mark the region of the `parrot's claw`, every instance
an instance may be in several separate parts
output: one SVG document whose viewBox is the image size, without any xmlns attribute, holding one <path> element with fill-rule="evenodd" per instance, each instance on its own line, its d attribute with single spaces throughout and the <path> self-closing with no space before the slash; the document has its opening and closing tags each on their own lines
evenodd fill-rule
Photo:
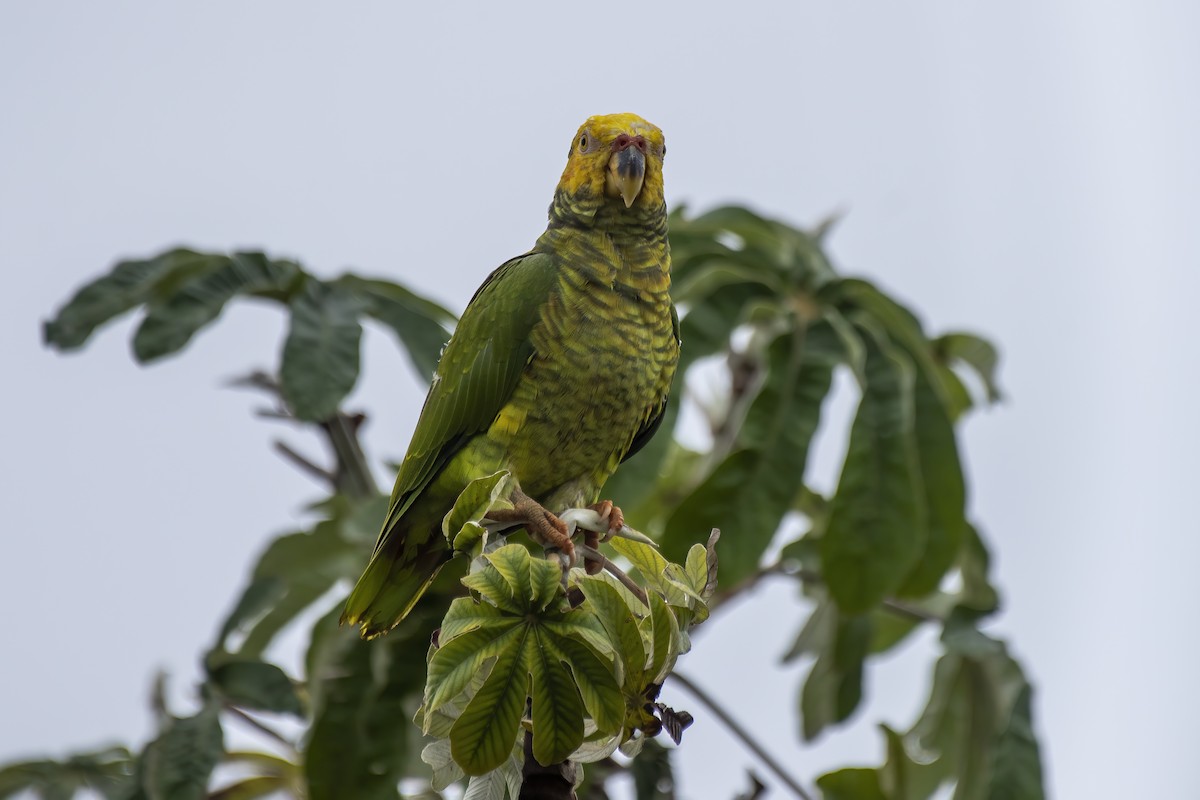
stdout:
<svg viewBox="0 0 1200 800">
<path fill-rule="evenodd" d="M 603 541 L 607 541 L 616 531 L 625 527 L 623 513 L 619 507 L 615 506 L 611 500 L 603 500 L 590 506 L 599 516 L 601 522 L 605 524 Z"/>
<path fill-rule="evenodd" d="M 602 533 L 606 534 L 604 540 L 613 537 L 623 538 L 658 548 L 658 544 L 651 538 L 627 525 L 623 525 L 618 529 L 612 529 L 609 525 L 593 507 L 586 508 L 571 508 L 561 513 L 559 517 L 567 526 L 572 536 L 580 529 Z"/>
<path fill-rule="evenodd" d="M 549 551 L 558 550 L 566 561 L 568 570 L 576 561 L 575 550 L 567 524 L 531 498 L 518 490 L 512 493 L 513 509 L 493 509 L 488 512 L 487 519 L 493 522 L 524 525 L 531 537 Z"/>
</svg>

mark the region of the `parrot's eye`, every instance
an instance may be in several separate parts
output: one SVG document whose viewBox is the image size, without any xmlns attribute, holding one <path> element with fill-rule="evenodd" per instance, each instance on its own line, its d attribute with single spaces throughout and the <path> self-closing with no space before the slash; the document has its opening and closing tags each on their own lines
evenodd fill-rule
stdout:
<svg viewBox="0 0 1200 800">
<path fill-rule="evenodd" d="M 582 154 L 588 150 L 590 143 L 590 138 L 586 132 L 580 135 L 578 142 L 578 149 Z"/>
</svg>

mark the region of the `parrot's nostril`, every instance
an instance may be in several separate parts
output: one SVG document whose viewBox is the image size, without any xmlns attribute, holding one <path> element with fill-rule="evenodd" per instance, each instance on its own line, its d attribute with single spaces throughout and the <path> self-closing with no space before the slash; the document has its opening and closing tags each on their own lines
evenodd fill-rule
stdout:
<svg viewBox="0 0 1200 800">
<path fill-rule="evenodd" d="M 625 150 L 630 146 L 634 146 L 644 154 L 647 152 L 647 144 L 642 134 L 635 137 L 627 134 L 620 134 L 614 141 L 611 149 L 615 152 L 621 152 Z"/>
</svg>

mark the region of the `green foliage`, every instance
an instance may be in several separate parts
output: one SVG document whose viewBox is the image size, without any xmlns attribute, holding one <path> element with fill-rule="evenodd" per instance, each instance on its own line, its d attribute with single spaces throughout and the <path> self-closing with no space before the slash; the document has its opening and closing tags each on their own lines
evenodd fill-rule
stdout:
<svg viewBox="0 0 1200 800">
<path fill-rule="evenodd" d="M 219 706 L 210 699 L 194 716 L 183 718 L 169 718 L 156 739 L 147 745 L 141 757 L 141 789 L 149 800 L 201 800 L 206 797 L 209 778 L 224 752 L 223 733 L 219 715 Z"/>
<path fill-rule="evenodd" d="M 828 224 L 811 233 L 733 206 L 690 217 L 678 209 L 670 217 L 675 297 L 681 311 L 682 363 L 661 431 L 605 488 L 631 524 L 657 538 L 662 548 L 614 538 L 605 551 L 633 577 L 644 599 L 611 574 L 561 573 L 517 534 L 506 540 L 487 531 L 486 513 L 502 504 L 512 479 L 504 472 L 474 481 L 445 516 L 443 530 L 455 548 L 475 555 L 468 574 L 450 564 L 402 627 L 371 643 L 338 626 L 339 592 L 360 573 L 387 507 L 364 458 L 355 417 L 340 408 L 357 381 L 363 320 L 393 332 L 420 375 L 431 376 L 453 316 L 395 283 L 346 274 L 330 281 L 258 252 L 215 254 L 176 249 L 144 260 L 128 260 L 82 288 L 44 327 L 45 342 L 63 351 L 81 348 L 97 328 L 139 307 L 144 314 L 133 336 L 133 356 L 144 364 L 180 351 L 235 298 L 278 304 L 288 316 L 276 379 L 257 374 L 244 383 L 271 393 L 291 416 L 322 433 L 335 455 L 326 497 L 312 507 L 313 523 L 272 540 L 259 558 L 206 655 L 197 712 L 180 718 L 163 711 L 157 736 L 136 755 L 121 748 L 0 768 L 0 799 L 25 790 L 56 800 L 89 788 L 108 798 L 255 798 L 280 792 L 320 800 L 338 797 L 398 800 L 401 778 L 428 778 L 427 799 L 463 780 L 470 800 L 515 798 L 521 789 L 526 744 L 542 764 L 568 759 L 588 766 L 582 797 L 606 798 L 605 778 L 629 770 L 639 799 L 672 796 L 671 752 L 652 738 L 675 716 L 655 700 L 690 643 L 689 628 L 719 614 L 721 603 L 765 578 L 794 581 L 812 607 L 783 661 L 808 668 L 799 691 L 797 730 L 808 742 L 858 712 L 871 659 L 899 648 L 922 625 L 943 632 L 925 709 L 906 732 L 881 726 L 887 758 L 876 767 L 854 766 L 814 778 L 825 798 L 916 800 L 952 786 L 955 798 L 1036 800 L 1044 795 L 1030 684 L 1005 646 L 981 628 L 1000 606 L 985 542 L 970 520 L 955 426 L 978 404 L 999 399 L 997 350 L 982 337 L 961 331 L 931 335 L 912 311 L 868 281 L 839 275 L 821 247 Z M 809 454 L 833 388 L 850 384 L 857 405 L 839 478 L 827 497 L 811 488 Z M 251 719 L 266 729 L 281 715 L 303 724 L 300 741 L 276 743 L 286 755 L 224 752 L 223 730 Z M 315 613 L 302 675 L 289 675 L 267 657 L 280 632 Z M 681 399 L 690 393 L 708 421 L 711 445 L 697 452 L 673 437 Z M 717 373 L 719 391 L 696 391 L 699 375 Z M 215 789 L 229 765 L 240 769 L 236 781 Z M 793 609 L 769 608 L 762 614 L 788 619 Z"/>
<path fill-rule="evenodd" d="M 290 328 L 283 349 L 280 374 L 283 393 L 295 414 L 299 419 L 317 421 L 331 418 L 354 385 L 358 377 L 361 328 L 358 319 L 366 304 L 352 291 L 340 285 L 310 280 L 291 300 Z"/>
<path fill-rule="evenodd" d="M 322 421 L 331 417 L 358 380 L 361 318 L 367 315 L 394 330 L 422 378 L 431 375 L 455 317 L 445 309 L 392 283 L 348 274 L 329 282 L 307 273 L 295 261 L 271 259 L 261 252 L 239 252 L 228 255 L 197 252 L 179 247 L 147 260 L 120 261 L 109 273 L 83 286 L 43 329 L 44 342 L 63 351 L 78 350 L 99 327 L 142 305 L 146 311 L 133 337 L 134 357 L 143 364 L 181 351 L 201 329 L 214 322 L 232 299 L 243 297 L 282 303 L 289 312 L 290 325 L 281 356 L 282 391 L 294 414 L 301 420 Z"/>
<path fill-rule="evenodd" d="M 0 769 L 0 798 L 8 798 L 24 790 L 30 790 L 46 800 L 62 800 L 73 797 L 78 790 L 89 789 L 97 792 L 107 800 L 116 800 L 127 797 L 127 788 L 133 778 L 134 761 L 131 752 L 123 747 L 111 747 L 95 751 L 77 754 L 62 761 L 42 760 L 13 763 Z"/>
<path fill-rule="evenodd" d="M 438 644 L 431 652 L 424 701 L 418 717 L 427 736 L 444 729 L 453 762 L 466 774 L 480 776 L 500 768 L 522 744 L 526 724 L 531 734 L 533 755 L 543 766 L 571 759 L 586 761 L 606 757 L 640 733 L 658 731 L 662 725 L 646 707 L 649 688 L 660 685 L 688 644 L 680 630 L 699 616 L 707 616 L 709 559 L 715 557 L 698 544 L 692 570 L 666 562 L 650 545 L 625 542 L 622 546 L 647 579 L 648 597 L 640 598 L 609 575 L 588 576 L 580 568 L 572 571 L 568 585 L 582 590 L 583 603 L 569 604 L 559 564 L 530 556 L 522 545 L 510 544 L 486 549 L 463 582 L 473 596 L 454 600 L 442 622 Z M 499 482 L 497 475 L 469 486 L 456 506 L 475 506 L 482 488 Z"/>
</svg>

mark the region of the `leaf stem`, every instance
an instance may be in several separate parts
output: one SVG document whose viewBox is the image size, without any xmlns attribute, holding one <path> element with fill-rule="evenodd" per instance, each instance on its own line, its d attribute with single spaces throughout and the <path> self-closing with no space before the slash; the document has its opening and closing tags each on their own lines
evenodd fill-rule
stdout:
<svg viewBox="0 0 1200 800">
<path fill-rule="evenodd" d="M 627 574 L 617 565 L 597 550 L 586 545 L 576 544 L 576 549 L 585 559 L 601 563 L 602 567 L 616 578 L 647 607 L 649 607 L 649 600 L 644 590 Z"/>
<path fill-rule="evenodd" d="M 802 787 L 799 782 L 790 776 L 784 769 L 721 705 L 718 701 L 688 678 L 677 671 L 670 673 L 669 678 L 678 683 L 704 705 L 749 749 L 801 800 L 813 800 L 813 796 Z"/>
</svg>

